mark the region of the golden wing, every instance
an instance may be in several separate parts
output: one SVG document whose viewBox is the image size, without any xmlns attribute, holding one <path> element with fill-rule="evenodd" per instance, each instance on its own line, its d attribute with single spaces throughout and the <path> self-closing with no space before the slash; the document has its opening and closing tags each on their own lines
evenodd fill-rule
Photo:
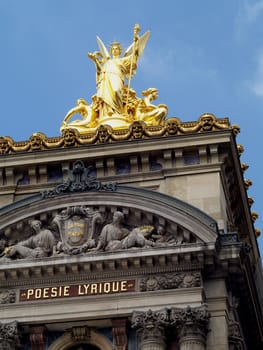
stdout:
<svg viewBox="0 0 263 350">
<path fill-rule="evenodd" d="M 150 31 L 146 31 L 140 38 L 139 36 L 138 43 L 138 56 L 141 56 L 143 52 L 150 35 Z M 133 42 L 124 53 L 124 57 L 131 55 L 133 52 L 135 43 Z"/>
<path fill-rule="evenodd" d="M 97 35 L 96 39 L 97 37 L 97 41 L 99 48 L 104 60 L 109 59 L 110 57 L 110 55 L 106 47 L 100 38 Z"/>
</svg>

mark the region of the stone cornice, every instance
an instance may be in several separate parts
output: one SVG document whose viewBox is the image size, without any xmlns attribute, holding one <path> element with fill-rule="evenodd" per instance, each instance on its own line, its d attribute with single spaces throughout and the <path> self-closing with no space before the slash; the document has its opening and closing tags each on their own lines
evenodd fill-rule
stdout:
<svg viewBox="0 0 263 350">
<path fill-rule="evenodd" d="M 222 130 L 232 130 L 236 135 L 239 131 L 239 127 L 235 125 L 231 126 L 227 118 L 216 119 L 215 115 L 206 113 L 206 114 L 201 115 L 197 122 L 181 122 L 179 118 L 169 118 L 162 125 L 154 126 L 147 126 L 145 123 L 137 121 L 130 125 L 130 127 L 121 131 L 112 129 L 111 127 L 102 125 L 96 130 L 81 136 L 76 129 L 65 129 L 62 136 L 48 138 L 44 133 L 35 133 L 26 141 L 15 142 L 11 137 L 0 137 L 0 154 L 12 154 L 22 152 L 28 152 L 43 151 L 68 147 L 81 147 L 82 145 L 101 144 L 116 143 L 128 140 L 132 140 L 140 141 L 141 139 L 160 138 L 164 138 L 168 136 L 176 137 L 191 134 L 210 132 L 215 133 Z"/>
<path fill-rule="evenodd" d="M 200 146 L 209 144 L 214 145 L 221 143 L 228 143 L 233 136 L 233 131 L 230 129 L 226 129 L 215 132 L 206 132 L 189 135 L 167 136 L 162 138 L 158 137 L 145 139 L 126 141 L 122 141 L 114 143 L 84 145 L 76 147 L 67 147 L 65 152 L 65 148 L 57 148 L 40 151 L 21 152 L 6 154 L 0 154 L 2 164 L 7 167 L 23 165 L 35 164 L 37 154 L 37 163 L 41 164 L 49 162 L 55 162 L 72 161 L 76 159 L 97 159 L 109 156 L 126 156 L 130 154 L 134 154 L 135 149 L 140 149 L 140 153 L 145 152 L 150 152 L 162 150 L 167 150 L 171 149 L 171 144 L 173 149 L 177 149 L 195 146 Z"/>
<path fill-rule="evenodd" d="M 192 274 L 196 271 L 206 270 L 211 271 L 220 266 L 224 270 L 231 268 L 232 274 L 236 272 L 232 268 L 238 269 L 236 273 L 240 273 L 240 244 L 220 248 L 216 247 L 215 243 L 206 244 L 202 243 L 194 244 L 183 244 L 179 246 L 151 248 L 136 248 L 124 251 L 101 252 L 91 253 L 75 256 L 48 257 L 43 259 L 17 260 L 10 263 L 1 263 L 0 272 L 1 288 L 20 286 L 24 286 L 45 285 L 63 281 L 63 283 L 73 283 L 77 281 L 79 283 L 88 279 L 92 281 L 116 278 L 127 278 L 132 277 L 141 279 L 140 286 L 141 290 L 151 290 L 152 286 L 152 281 L 147 282 L 151 276 L 156 276 L 152 278 L 157 284 L 161 288 L 163 281 L 157 276 L 172 273 L 184 274 L 188 273 L 194 278 Z M 173 286 L 172 281 L 168 281 L 168 289 Z"/>
<path fill-rule="evenodd" d="M 80 256 L 48 257 L 44 259 L 20 260 L 10 263 L 1 263 L 0 271 L 1 287 L 21 285 L 29 285 L 52 283 L 59 280 L 66 282 L 82 281 L 88 278 L 92 280 L 107 278 L 117 278 L 133 276 L 143 276 L 152 274 L 187 271 L 196 271 L 204 268 L 207 258 L 210 265 L 211 258 L 214 254 L 215 248 L 214 244 L 187 244 L 176 247 L 162 247 L 158 249 L 152 248 L 132 249 L 129 251 L 118 251 L 107 253 L 93 253 Z"/>
</svg>

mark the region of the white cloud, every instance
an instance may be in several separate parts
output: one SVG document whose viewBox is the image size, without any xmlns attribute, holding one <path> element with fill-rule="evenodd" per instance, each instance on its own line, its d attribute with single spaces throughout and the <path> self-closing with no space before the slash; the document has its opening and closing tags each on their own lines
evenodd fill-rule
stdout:
<svg viewBox="0 0 263 350">
<path fill-rule="evenodd" d="M 254 4 L 251 4 L 251 1 L 247 1 L 247 0 L 244 3 L 244 11 L 245 19 L 249 22 L 251 23 L 256 21 L 260 16 L 263 12 L 263 0 L 256 1 Z"/>
<path fill-rule="evenodd" d="M 249 0 L 244 0 L 239 3 L 239 7 L 235 21 L 235 35 L 237 42 L 242 43 L 249 41 L 249 34 L 250 30 L 258 24 L 260 20 L 262 21 L 261 17 L 263 17 L 263 0 L 255 0 L 257 1 Z"/>
<path fill-rule="evenodd" d="M 263 49 L 262 49 L 258 57 L 257 62 L 256 76 L 254 80 L 254 81 L 251 82 L 250 87 L 254 94 L 258 96 L 263 97 Z"/>
<path fill-rule="evenodd" d="M 170 46 L 164 44 L 160 44 L 159 47 L 149 47 L 144 54 L 139 62 L 139 66 L 144 76 L 154 77 L 156 79 L 166 80 L 169 85 L 173 76 L 178 83 L 187 79 L 211 79 L 213 80 L 218 78 L 218 73 L 211 63 L 207 54 L 202 47 L 192 46 L 186 44 L 186 43 L 177 42 Z"/>
</svg>

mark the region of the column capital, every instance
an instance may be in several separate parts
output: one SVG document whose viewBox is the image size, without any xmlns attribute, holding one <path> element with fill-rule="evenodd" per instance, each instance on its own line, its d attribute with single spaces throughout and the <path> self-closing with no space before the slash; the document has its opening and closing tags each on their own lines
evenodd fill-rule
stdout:
<svg viewBox="0 0 263 350">
<path fill-rule="evenodd" d="M 132 328 L 136 328 L 142 344 L 149 341 L 160 342 L 164 343 L 165 339 L 165 327 L 169 325 L 169 316 L 168 309 L 163 309 L 154 311 L 150 309 L 147 311 L 134 311 L 132 315 Z"/>
<path fill-rule="evenodd" d="M 12 321 L 14 322 L 6 323 L 1 323 L 0 321 L 0 350 L 13 350 L 17 349 L 21 347 L 21 343 L 20 340 L 21 336 L 19 330 L 17 321 Z"/>
<path fill-rule="evenodd" d="M 171 324 L 172 326 L 176 327 L 178 334 L 179 338 L 181 339 L 188 336 L 196 336 L 201 338 L 205 341 L 208 330 L 208 323 L 210 315 L 207 310 L 207 305 L 203 305 L 198 307 L 192 307 L 188 306 L 184 309 L 180 308 L 172 308 L 170 316 Z"/>
</svg>

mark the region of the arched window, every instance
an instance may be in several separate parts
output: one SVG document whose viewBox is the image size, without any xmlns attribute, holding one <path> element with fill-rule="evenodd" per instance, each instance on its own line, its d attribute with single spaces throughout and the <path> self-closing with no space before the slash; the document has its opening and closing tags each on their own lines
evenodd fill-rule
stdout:
<svg viewBox="0 0 263 350">
<path fill-rule="evenodd" d="M 70 331 L 65 332 L 65 333 L 49 346 L 48 350 L 113 350 L 113 344 L 103 335 L 93 330 L 89 330 L 88 335 L 85 340 L 85 336 L 80 339 L 78 337 L 74 337 Z"/>
<path fill-rule="evenodd" d="M 68 350 L 101 350 L 98 347 L 90 344 L 81 343 L 81 344 L 71 346 Z"/>
</svg>

